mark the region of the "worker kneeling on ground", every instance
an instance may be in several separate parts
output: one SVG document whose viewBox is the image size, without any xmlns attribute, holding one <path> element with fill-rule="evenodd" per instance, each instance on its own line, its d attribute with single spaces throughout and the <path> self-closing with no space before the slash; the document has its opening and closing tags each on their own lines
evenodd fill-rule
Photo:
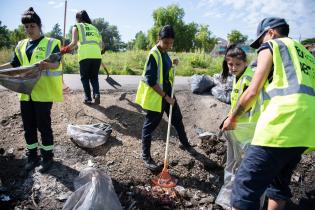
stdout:
<svg viewBox="0 0 315 210">
<path fill-rule="evenodd" d="M 315 148 L 315 142 L 311 132 L 301 132 L 301 130 L 312 130 L 315 126 L 315 111 L 314 107 L 315 101 L 315 59 L 300 43 L 287 37 L 289 32 L 289 26 L 284 19 L 271 17 L 263 19 L 258 26 L 257 33 L 257 39 L 250 45 L 254 48 L 258 48 L 258 57 L 257 66 L 252 81 L 247 89 L 243 94 L 235 110 L 224 123 L 223 130 L 234 129 L 239 117 L 251 107 L 267 80 L 270 82 L 265 86 L 269 102 L 259 117 L 253 139 L 240 166 L 236 176 L 232 192 L 232 198 L 231 202 L 234 209 L 251 210 L 259 209 L 259 199 L 266 189 L 266 195 L 269 199 L 268 204 L 268 210 L 276 210 L 284 209 L 287 200 L 292 196 L 290 190 L 289 185 L 293 171 L 296 167 L 301 158 L 301 155 L 309 148 Z"/>
<path fill-rule="evenodd" d="M 182 143 L 182 148 L 189 150 L 191 146 L 188 141 L 184 126 L 182 120 L 182 115 L 178 104 L 175 98 L 171 98 L 172 82 L 173 84 L 174 77 L 172 69 L 172 64 L 178 65 L 178 59 L 171 60 L 167 52 L 167 51 L 171 49 L 174 43 L 175 33 L 172 26 L 166 24 L 159 33 L 159 39 L 157 45 L 151 49 L 142 74 L 142 80 L 140 81 L 136 96 L 136 103 L 140 105 L 147 112 L 142 130 L 142 158 L 144 161 L 146 167 L 154 171 L 159 168 L 152 158 L 150 152 L 152 133 L 161 121 L 164 112 L 166 112 L 169 116 L 170 104 L 173 104 L 172 123 L 178 134 L 180 142 Z"/>
</svg>

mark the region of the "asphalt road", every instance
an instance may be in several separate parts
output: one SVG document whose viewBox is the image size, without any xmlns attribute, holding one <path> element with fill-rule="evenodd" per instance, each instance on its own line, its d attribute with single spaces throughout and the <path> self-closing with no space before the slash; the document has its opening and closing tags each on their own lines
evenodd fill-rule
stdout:
<svg viewBox="0 0 315 210">
<path fill-rule="evenodd" d="M 136 90 L 138 86 L 139 81 L 141 78 L 141 76 L 119 75 L 111 75 L 110 78 L 119 83 L 122 86 L 114 86 L 119 89 L 128 90 Z M 71 88 L 73 90 L 83 90 L 82 84 L 80 80 L 80 75 L 78 74 L 64 74 L 64 80 L 65 84 Z M 190 77 L 176 76 L 175 81 L 175 90 L 189 90 L 190 88 Z M 115 89 L 115 88 L 110 85 L 109 84 L 106 80 L 107 76 L 105 75 L 100 75 L 99 78 L 100 90 Z M 5 89 L 4 87 L 0 85 L 1 90 Z"/>
</svg>

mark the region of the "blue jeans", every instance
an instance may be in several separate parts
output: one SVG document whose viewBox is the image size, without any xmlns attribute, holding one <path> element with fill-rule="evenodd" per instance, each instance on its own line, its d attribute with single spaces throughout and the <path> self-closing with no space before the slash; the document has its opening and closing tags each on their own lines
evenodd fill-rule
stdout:
<svg viewBox="0 0 315 210">
<path fill-rule="evenodd" d="M 231 203 L 233 207 L 242 210 L 259 210 L 260 206 L 260 198 L 266 189 L 267 197 L 277 200 L 289 200 L 292 196 L 289 186 L 292 174 L 300 160 L 302 154 L 307 148 L 303 147 L 285 148 L 266 147 L 250 145 L 236 175 L 232 192 L 232 196 Z"/>
</svg>

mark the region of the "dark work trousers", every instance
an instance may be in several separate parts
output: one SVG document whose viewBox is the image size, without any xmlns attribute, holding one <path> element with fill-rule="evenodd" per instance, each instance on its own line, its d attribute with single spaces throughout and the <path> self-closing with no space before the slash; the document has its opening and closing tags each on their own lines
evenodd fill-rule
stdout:
<svg viewBox="0 0 315 210">
<path fill-rule="evenodd" d="M 20 101 L 21 114 L 24 128 L 24 134 L 26 141 L 27 145 L 32 145 L 38 143 L 37 129 L 40 133 L 43 146 L 53 146 L 53 134 L 51 126 L 51 116 L 52 102 L 44 102 L 24 101 Z M 43 150 L 42 148 L 41 153 L 43 159 L 48 159 L 53 157 L 53 150 Z M 37 147 L 29 149 L 30 155 L 37 155 Z"/>
<path fill-rule="evenodd" d="M 163 98 L 162 103 L 162 109 L 161 113 L 147 110 L 146 109 L 147 113 L 145 117 L 144 124 L 142 130 L 142 155 L 144 159 L 149 158 L 150 156 L 150 151 L 152 136 L 153 131 L 154 131 L 159 124 L 163 116 L 164 110 L 167 114 L 168 117 L 169 115 L 169 111 L 170 105 Z M 188 144 L 188 141 L 184 126 L 182 120 L 182 115 L 179 107 L 176 100 L 174 107 L 173 105 L 172 118 L 172 124 L 175 128 L 179 137 L 180 142 L 185 145 L 186 144 Z"/>
<path fill-rule="evenodd" d="M 93 91 L 93 96 L 98 95 L 100 94 L 99 89 L 99 81 L 98 76 L 101 63 L 101 59 L 84 59 L 79 62 L 80 67 L 80 71 L 81 81 L 84 89 L 85 97 L 86 100 L 92 100 L 91 95 L 90 83 L 91 83 Z"/>
</svg>

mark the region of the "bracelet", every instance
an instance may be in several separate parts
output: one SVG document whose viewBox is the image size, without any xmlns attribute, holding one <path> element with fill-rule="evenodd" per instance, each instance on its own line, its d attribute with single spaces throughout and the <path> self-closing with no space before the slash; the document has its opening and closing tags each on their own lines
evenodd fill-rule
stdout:
<svg viewBox="0 0 315 210">
<path fill-rule="evenodd" d="M 164 100 L 167 95 L 165 92 L 163 98 L 164 98 Z"/>
</svg>

